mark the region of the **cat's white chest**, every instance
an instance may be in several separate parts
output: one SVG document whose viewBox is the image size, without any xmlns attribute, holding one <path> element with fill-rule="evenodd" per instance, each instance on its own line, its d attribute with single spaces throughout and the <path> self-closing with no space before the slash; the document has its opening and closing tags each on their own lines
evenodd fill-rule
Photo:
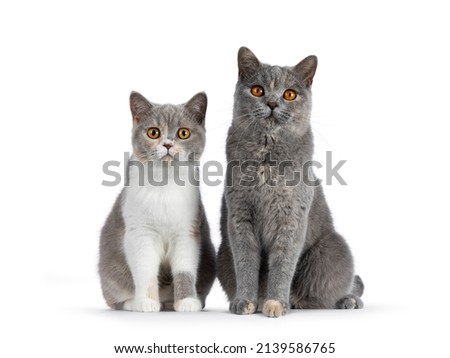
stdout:
<svg viewBox="0 0 450 358">
<path fill-rule="evenodd" d="M 130 176 L 130 186 L 125 188 L 125 190 L 122 209 L 126 227 L 138 230 L 149 230 L 167 239 L 181 231 L 191 230 L 198 215 L 199 201 L 199 187 L 188 183 L 183 186 L 178 183 L 170 176 L 166 184 L 157 186 L 146 183 L 143 187 L 136 184 Z"/>
</svg>

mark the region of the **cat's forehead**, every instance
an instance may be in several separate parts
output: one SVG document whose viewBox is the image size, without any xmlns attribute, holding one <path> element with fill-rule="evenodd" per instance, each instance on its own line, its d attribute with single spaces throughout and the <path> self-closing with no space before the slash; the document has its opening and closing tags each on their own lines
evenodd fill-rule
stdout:
<svg viewBox="0 0 450 358">
<path fill-rule="evenodd" d="M 155 105 L 149 115 L 145 118 L 145 122 L 152 125 L 159 127 L 167 126 L 170 127 L 174 127 L 178 126 L 183 122 L 187 121 L 186 114 L 182 105 L 164 104 L 162 105 Z"/>
<path fill-rule="evenodd" d="M 261 83 L 267 87 L 271 88 L 291 86 L 299 83 L 298 79 L 290 68 L 286 67 L 266 65 L 263 65 L 261 69 L 257 74 L 257 78 Z"/>
</svg>

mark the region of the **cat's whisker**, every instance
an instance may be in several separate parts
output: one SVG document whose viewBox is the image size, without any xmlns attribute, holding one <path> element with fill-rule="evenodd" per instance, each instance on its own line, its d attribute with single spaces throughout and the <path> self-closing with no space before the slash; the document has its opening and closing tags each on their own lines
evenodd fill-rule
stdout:
<svg viewBox="0 0 450 358">
<path fill-rule="evenodd" d="M 312 126 L 311 127 L 311 128 L 315 135 L 316 133 L 320 139 L 329 147 L 331 148 L 332 146 L 330 144 L 320 132 Z"/>
<path fill-rule="evenodd" d="M 224 127 L 228 127 L 230 125 L 230 121 L 228 120 L 226 121 L 225 121 L 221 123 L 215 123 L 215 125 L 211 127 L 208 126 L 208 129 L 211 130 L 215 130 L 220 129 Z"/>
<path fill-rule="evenodd" d="M 244 129 L 238 127 L 242 124 L 240 123 L 237 123 L 239 124 L 235 127 L 231 127 L 235 130 L 233 131 L 239 130 L 241 131 L 241 135 L 240 135 L 238 140 L 239 142 L 242 138 L 242 137 L 250 127 L 256 123 L 257 123 L 258 119 L 259 118 L 252 118 L 254 119 L 250 119 L 250 121 L 246 122 L 247 125 Z M 241 123 L 243 124 L 245 123 Z"/>
</svg>

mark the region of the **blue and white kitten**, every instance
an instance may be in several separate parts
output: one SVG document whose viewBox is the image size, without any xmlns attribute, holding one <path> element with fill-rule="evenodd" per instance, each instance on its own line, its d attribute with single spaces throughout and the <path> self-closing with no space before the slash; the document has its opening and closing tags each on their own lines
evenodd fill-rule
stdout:
<svg viewBox="0 0 450 358">
<path fill-rule="evenodd" d="M 176 311 L 199 311 L 204 307 L 206 298 L 215 278 L 215 251 L 210 239 L 209 228 L 200 197 L 199 186 L 191 179 L 193 165 L 187 166 L 200 158 L 205 146 L 205 116 L 208 97 L 200 92 L 184 105 L 158 105 L 150 102 L 134 91 L 130 97 L 130 105 L 133 118 L 133 129 L 132 134 L 133 154 L 128 166 L 128 182 L 118 197 L 101 232 L 99 270 L 103 295 L 110 308 L 153 313 L 163 308 L 173 307 Z"/>
</svg>

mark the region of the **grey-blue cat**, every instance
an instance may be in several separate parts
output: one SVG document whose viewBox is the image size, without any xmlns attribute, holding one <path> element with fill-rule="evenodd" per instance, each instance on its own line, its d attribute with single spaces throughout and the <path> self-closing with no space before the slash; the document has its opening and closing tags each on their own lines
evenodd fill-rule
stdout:
<svg viewBox="0 0 450 358">
<path fill-rule="evenodd" d="M 317 57 L 309 56 L 293 67 L 273 66 L 261 63 L 249 49 L 242 47 L 238 54 L 239 74 L 235 92 L 233 120 L 228 132 L 226 150 L 228 163 L 240 163 L 240 167 L 229 167 L 222 205 L 221 228 L 222 240 L 218 254 L 218 278 L 230 301 L 230 312 L 238 314 L 252 314 L 259 308 L 267 317 L 278 317 L 284 314 L 291 308 L 338 308 L 351 309 L 364 307 L 361 298 L 364 288 L 360 276 L 355 276 L 352 254 L 345 240 L 335 230 L 331 214 L 320 185 L 311 185 L 311 180 L 291 181 L 297 173 L 303 173 L 306 163 L 312 160 L 314 144 L 310 121 L 312 104 L 311 88 L 317 65 Z M 245 163 L 252 163 L 245 169 Z"/>
</svg>

